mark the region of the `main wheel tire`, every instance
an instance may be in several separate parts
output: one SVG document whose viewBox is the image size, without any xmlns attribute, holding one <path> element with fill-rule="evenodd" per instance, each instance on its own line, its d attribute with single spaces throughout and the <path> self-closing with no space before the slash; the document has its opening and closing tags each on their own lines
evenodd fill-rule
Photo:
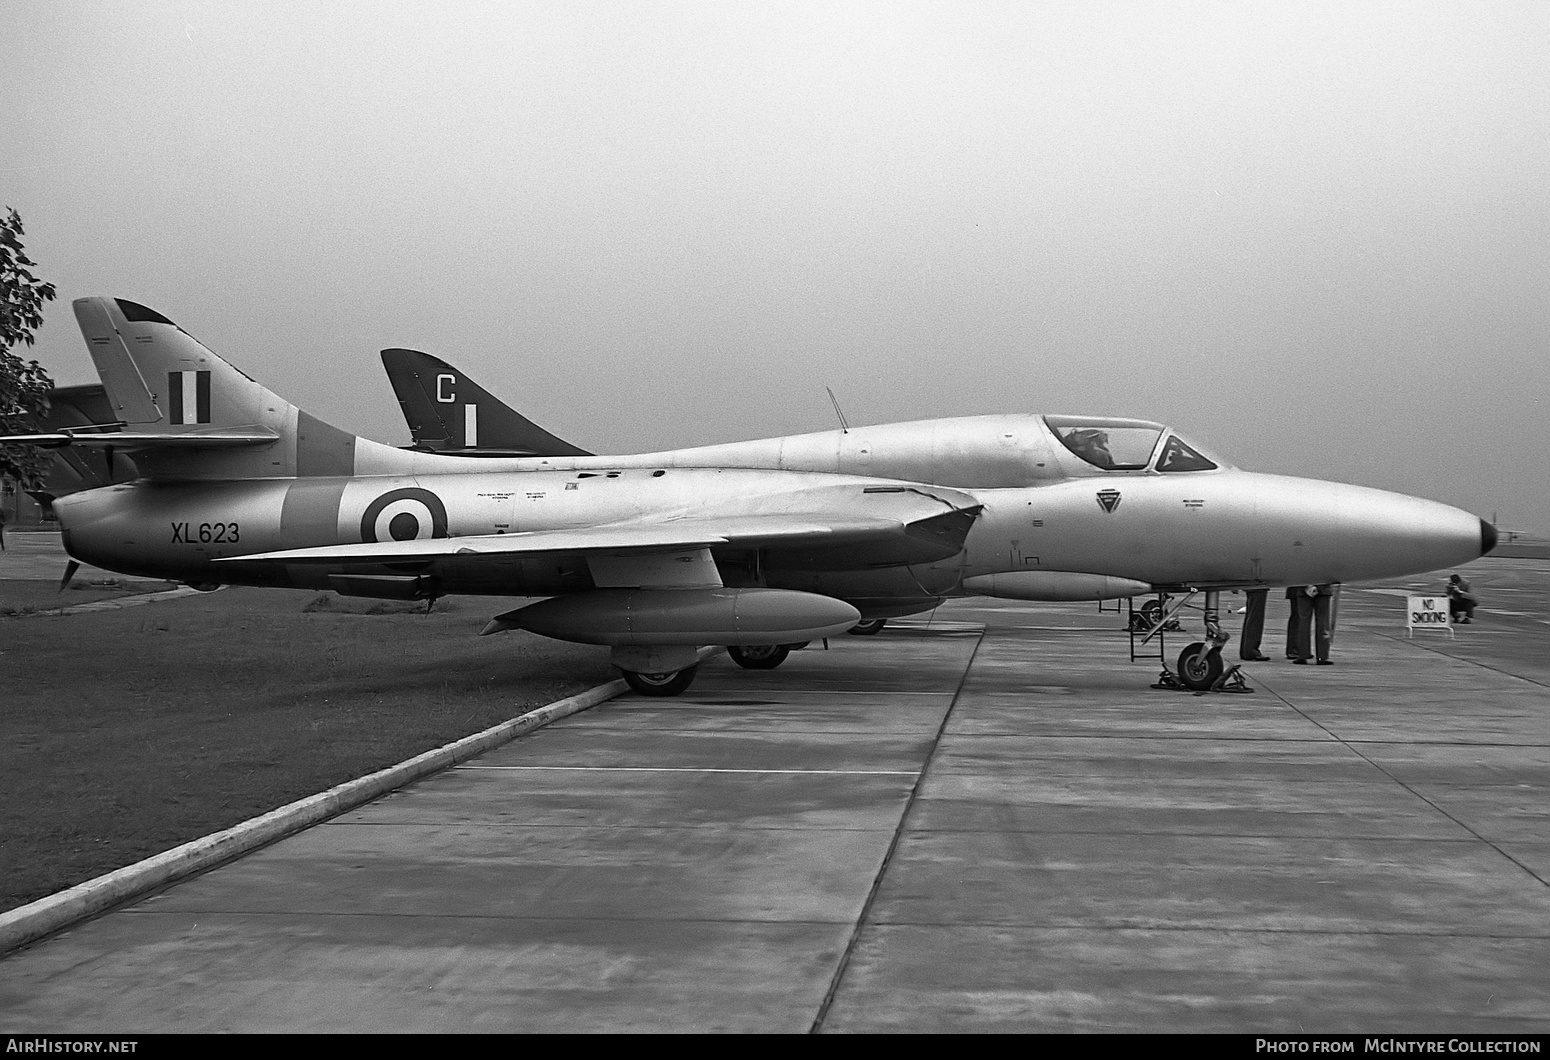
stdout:
<svg viewBox="0 0 1550 1060">
<path fill-rule="evenodd" d="M 761 645 L 739 646 L 728 646 L 728 654 L 735 663 L 743 668 L 754 670 L 767 670 L 776 668 L 784 662 L 790 653 L 790 647 L 785 645 Z"/>
<path fill-rule="evenodd" d="M 1203 642 L 1196 642 L 1186 647 L 1179 656 L 1177 662 L 1177 670 L 1180 681 L 1189 689 L 1200 691 L 1209 690 L 1222 673 L 1224 668 L 1220 652 L 1208 651 L 1208 645 Z"/>
<path fill-rule="evenodd" d="M 875 635 L 883 629 L 886 623 L 886 619 L 875 619 L 871 620 L 864 620 L 856 624 L 847 631 L 850 635 L 865 636 Z"/>
<path fill-rule="evenodd" d="M 680 670 L 657 673 L 645 673 L 625 670 L 621 671 L 624 679 L 631 689 L 644 696 L 675 696 L 686 690 L 692 683 L 699 667 L 695 665 Z"/>
</svg>

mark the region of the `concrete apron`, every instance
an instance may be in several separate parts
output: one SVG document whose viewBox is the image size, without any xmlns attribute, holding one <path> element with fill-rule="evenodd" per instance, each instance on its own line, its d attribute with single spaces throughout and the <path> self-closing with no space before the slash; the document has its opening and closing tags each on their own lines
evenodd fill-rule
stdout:
<svg viewBox="0 0 1550 1060">
<path fill-rule="evenodd" d="M 1546 687 L 1368 631 L 1355 608 L 1329 669 L 1269 663 L 1251 667 L 1256 694 L 1202 696 L 1149 690 L 1080 635 L 1008 636 L 992 629 L 977 656 L 823 1025 L 830 1031 L 959 1030 L 1542 1033 L 1550 1028 L 1550 698 Z"/>
<path fill-rule="evenodd" d="M 977 627 L 959 631 L 896 631 L 799 652 L 776 672 L 742 671 L 723 656 L 706 663 L 690 693 L 674 699 L 619 698 L 31 948 L 0 962 L 0 1030 L 278 1031 L 808 1030 L 820 1010 L 979 637 Z"/>
<path fill-rule="evenodd" d="M 1543 1032 L 1550 1028 L 1550 693 L 1543 686 L 1364 627 L 1360 607 L 1347 603 L 1333 667 L 1253 666 L 1254 695 L 1201 697 L 1148 689 L 1157 664 L 1125 662 L 1124 635 L 1061 627 L 1094 623 L 1091 607 L 945 609 L 942 614 L 991 624 L 982 642 L 972 625 L 891 624 L 884 634 L 797 653 L 778 671 L 747 672 L 717 658 L 682 699 L 620 698 L 0 962 L 0 1031 L 128 1030 L 866 1031 L 987 1030 Z"/>
</svg>

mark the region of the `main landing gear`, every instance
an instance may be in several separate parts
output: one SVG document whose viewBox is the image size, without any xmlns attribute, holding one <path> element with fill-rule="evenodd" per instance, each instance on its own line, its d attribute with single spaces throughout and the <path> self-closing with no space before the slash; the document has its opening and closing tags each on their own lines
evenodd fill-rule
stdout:
<svg viewBox="0 0 1550 1060">
<path fill-rule="evenodd" d="M 790 645 L 760 645 L 738 646 L 734 645 L 727 648 L 728 654 L 734 663 L 745 669 L 756 670 L 767 670 L 776 668 L 784 662 L 794 647 Z"/>
<path fill-rule="evenodd" d="M 677 695 L 689 689 L 699 668 L 696 663 L 675 670 L 665 669 L 657 671 L 635 670 L 620 667 L 623 678 L 632 690 L 644 696 L 664 697 Z M 806 642 L 794 644 L 729 646 L 726 652 L 739 667 L 752 670 L 769 670 L 780 666 L 792 652 L 806 646 Z"/>
<path fill-rule="evenodd" d="M 621 670 L 622 676 L 631 689 L 644 696 L 664 697 L 677 695 L 683 692 L 692 684 L 698 669 L 698 664 L 678 670 L 652 673 Z"/>
<path fill-rule="evenodd" d="M 1219 618 L 1219 591 L 1206 591 L 1203 612 L 1207 641 L 1188 644 L 1177 658 L 1177 673 L 1164 668 L 1153 688 L 1191 691 L 1198 695 L 1208 692 L 1249 693 L 1255 691 L 1247 685 L 1239 664 L 1225 665 L 1220 652 L 1232 638 L 1222 629 Z M 1173 609 L 1177 610 L 1195 593 L 1191 593 Z"/>
<path fill-rule="evenodd" d="M 847 632 L 851 635 L 862 636 L 868 636 L 875 635 L 883 629 L 886 623 L 886 619 L 880 619 L 864 620 L 851 627 Z"/>
</svg>

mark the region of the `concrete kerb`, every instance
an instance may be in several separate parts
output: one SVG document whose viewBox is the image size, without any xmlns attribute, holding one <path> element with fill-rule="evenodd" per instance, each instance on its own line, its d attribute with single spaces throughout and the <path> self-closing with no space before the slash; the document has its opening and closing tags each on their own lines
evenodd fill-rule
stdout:
<svg viewBox="0 0 1550 1060">
<path fill-rule="evenodd" d="M 625 692 L 628 686 L 623 680 L 615 680 L 529 712 L 491 728 L 380 771 L 295 802 L 225 830 L 201 838 L 0 915 L 0 956 L 67 926 L 363 804 L 414 781 L 467 760 L 551 722 L 589 708 Z"/>
</svg>

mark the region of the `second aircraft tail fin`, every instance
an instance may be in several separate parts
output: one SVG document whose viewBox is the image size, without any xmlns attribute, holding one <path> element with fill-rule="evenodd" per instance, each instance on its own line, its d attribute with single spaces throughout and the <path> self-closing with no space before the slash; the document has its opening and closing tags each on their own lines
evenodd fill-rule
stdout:
<svg viewBox="0 0 1550 1060">
<path fill-rule="evenodd" d="M 516 412 L 445 361 L 423 352 L 399 348 L 381 350 L 382 359 L 417 448 L 446 455 L 497 456 L 586 456 L 594 455 L 558 438 Z"/>
</svg>

